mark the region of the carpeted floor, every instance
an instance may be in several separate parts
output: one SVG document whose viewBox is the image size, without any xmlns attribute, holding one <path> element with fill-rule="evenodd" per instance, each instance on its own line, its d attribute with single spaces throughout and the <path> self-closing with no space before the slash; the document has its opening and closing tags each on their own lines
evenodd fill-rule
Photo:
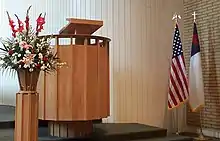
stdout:
<svg viewBox="0 0 220 141">
<path fill-rule="evenodd" d="M 170 136 L 166 136 L 166 129 L 156 128 L 158 127 L 153 127 L 141 124 L 129 123 L 123 124 L 100 124 L 96 123 L 95 125 L 94 123 L 94 132 L 90 137 L 82 139 L 66 139 L 54 137 L 49 136 L 47 126 L 40 126 L 39 131 L 39 140 L 37 141 L 132 141 L 185 141 L 192 141 L 192 138 L 191 138 L 184 136 L 178 136 L 174 135 Z M 14 135 L 14 115 L 15 108 L 12 106 L 8 106 L 0 105 L 0 141 L 14 141 L 13 137 Z"/>
</svg>

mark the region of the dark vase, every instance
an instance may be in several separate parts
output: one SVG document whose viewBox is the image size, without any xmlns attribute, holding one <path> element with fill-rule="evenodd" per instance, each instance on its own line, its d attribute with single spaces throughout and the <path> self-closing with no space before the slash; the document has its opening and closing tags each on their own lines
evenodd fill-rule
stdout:
<svg viewBox="0 0 220 141">
<path fill-rule="evenodd" d="M 38 70 L 34 70 L 33 72 L 29 72 L 28 69 L 20 69 L 18 70 L 17 71 L 18 77 L 20 89 L 20 91 L 36 91 L 37 87 L 37 83 L 39 78 L 40 71 Z"/>
</svg>

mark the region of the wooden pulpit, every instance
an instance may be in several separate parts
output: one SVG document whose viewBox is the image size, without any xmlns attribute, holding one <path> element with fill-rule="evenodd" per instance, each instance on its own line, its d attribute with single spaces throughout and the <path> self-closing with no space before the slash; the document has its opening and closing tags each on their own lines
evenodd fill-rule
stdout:
<svg viewBox="0 0 220 141">
<path fill-rule="evenodd" d="M 39 100 L 39 119 L 49 121 L 50 134 L 53 136 L 64 137 L 77 137 L 89 135 L 93 130 L 92 120 L 94 120 L 108 117 L 110 113 L 109 98 L 109 45 L 110 39 L 103 37 L 90 35 L 103 25 L 103 21 L 87 20 L 70 18 L 66 20 L 69 22 L 65 27 L 61 29 L 59 35 L 53 35 L 55 42 L 55 48 L 57 51 L 58 56 L 62 62 L 66 62 L 67 66 L 60 67 L 56 72 L 49 74 L 41 72 L 38 84 Z M 64 44 L 60 40 L 64 39 L 69 42 Z"/>
</svg>

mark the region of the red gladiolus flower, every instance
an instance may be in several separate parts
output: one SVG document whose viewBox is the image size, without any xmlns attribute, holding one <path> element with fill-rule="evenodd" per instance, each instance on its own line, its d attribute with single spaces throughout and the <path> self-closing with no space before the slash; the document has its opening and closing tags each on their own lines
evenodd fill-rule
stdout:
<svg viewBox="0 0 220 141">
<path fill-rule="evenodd" d="M 27 11 L 25 23 L 27 32 L 28 35 L 29 27 L 29 11 L 31 7 L 32 6 L 30 6 Z"/>
<path fill-rule="evenodd" d="M 29 29 L 29 17 L 27 15 L 26 17 L 25 23 L 26 27 L 27 32 Z"/>
<path fill-rule="evenodd" d="M 17 30 L 15 28 L 14 22 L 10 17 L 8 12 L 7 12 L 9 23 L 10 26 L 12 31 L 12 36 L 15 37 L 16 37 L 16 34 Z"/>
<path fill-rule="evenodd" d="M 8 54 L 9 52 L 9 55 L 11 55 L 15 52 L 13 50 L 9 50 Z"/>
<path fill-rule="evenodd" d="M 48 61 L 48 58 L 47 57 L 43 57 L 43 59 L 42 60 L 46 62 Z"/>
<path fill-rule="evenodd" d="M 37 22 L 36 33 L 38 36 L 39 31 L 40 33 L 42 29 L 43 31 L 43 26 L 45 23 L 45 16 L 43 17 L 40 16 L 43 14 L 40 14 L 37 20 L 36 19 Z"/>
<path fill-rule="evenodd" d="M 13 32 L 12 35 L 14 37 L 16 37 L 16 32 Z"/>
<path fill-rule="evenodd" d="M 22 22 L 15 13 L 16 18 L 17 16 L 18 23 L 18 27 L 17 31 L 20 32 L 22 32 L 24 29 L 23 23 Z"/>
</svg>

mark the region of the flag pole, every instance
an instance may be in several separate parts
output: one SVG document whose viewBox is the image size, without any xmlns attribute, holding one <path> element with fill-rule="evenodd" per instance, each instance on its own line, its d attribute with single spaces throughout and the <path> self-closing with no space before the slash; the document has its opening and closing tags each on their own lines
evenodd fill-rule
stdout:
<svg viewBox="0 0 220 141">
<path fill-rule="evenodd" d="M 207 139 L 206 137 L 205 139 L 202 128 L 203 113 L 203 108 L 205 107 L 201 107 L 199 110 L 200 114 L 200 127 L 199 131 L 200 129 L 199 133 L 199 137 L 195 138 L 197 141 L 206 141 Z M 196 15 L 197 15 L 195 11 L 194 11 L 192 15 L 193 15 L 193 20 L 195 24 L 196 22 Z"/>
<path fill-rule="evenodd" d="M 178 108 L 176 108 L 176 112 L 175 110 L 172 115 L 173 115 L 174 121 L 174 126 L 176 126 L 175 129 L 176 127 L 176 131 L 175 131 L 178 136 L 180 134 L 179 130 L 178 117 Z M 181 20 L 181 16 L 179 15 L 175 12 L 175 14 L 173 16 L 172 20 L 176 21 L 174 23 L 174 29 L 176 27 L 176 23 L 177 25 L 180 18 Z"/>
<path fill-rule="evenodd" d="M 198 141 L 207 141 L 208 139 L 204 137 L 204 135 L 202 130 L 202 126 L 203 112 L 203 106 L 200 110 L 200 130 L 199 133 L 200 131 L 199 136 L 200 137 L 194 138 Z"/>
</svg>

